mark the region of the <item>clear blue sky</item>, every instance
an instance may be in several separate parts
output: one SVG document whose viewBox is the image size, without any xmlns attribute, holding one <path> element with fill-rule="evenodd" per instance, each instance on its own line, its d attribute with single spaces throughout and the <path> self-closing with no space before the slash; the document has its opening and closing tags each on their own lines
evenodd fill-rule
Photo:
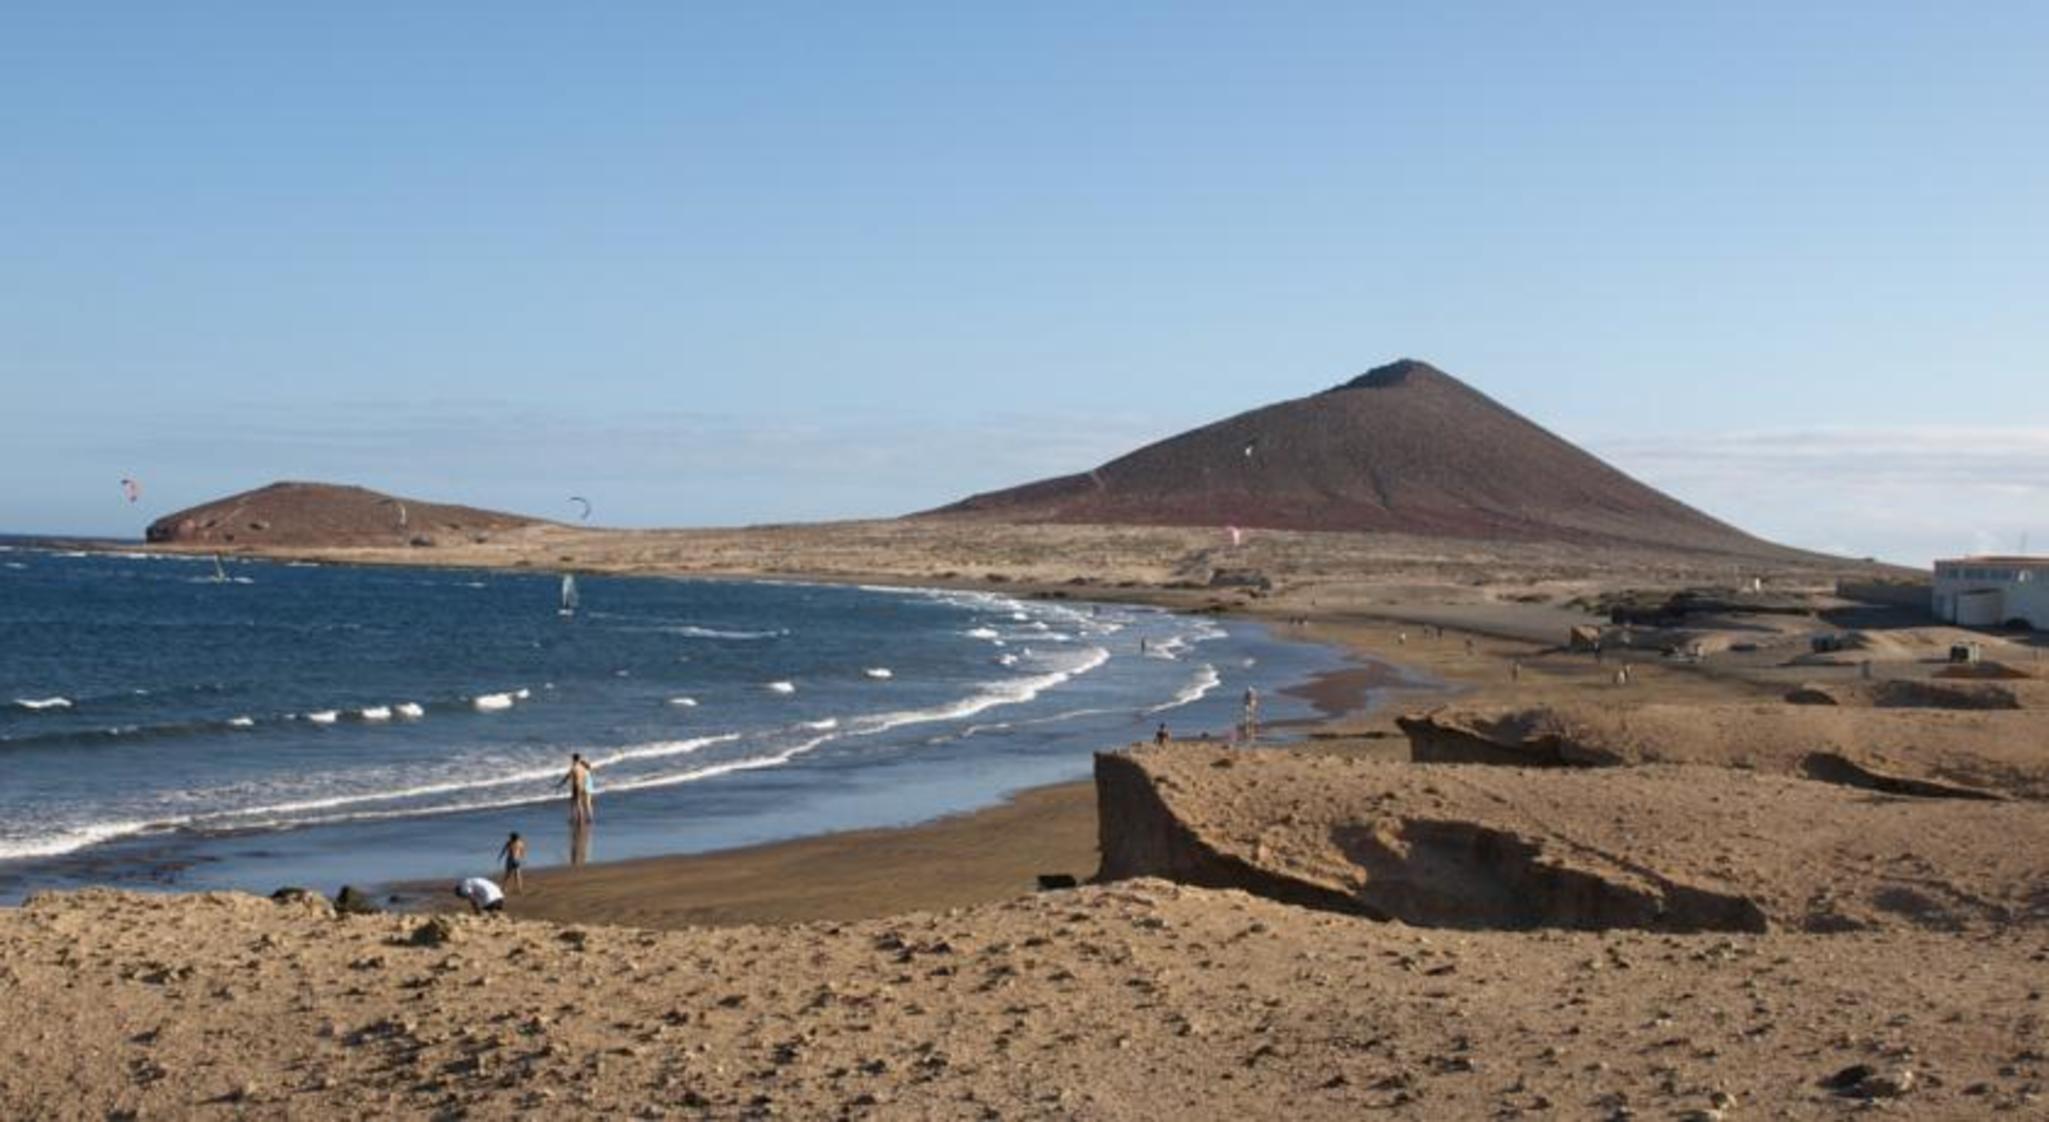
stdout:
<svg viewBox="0 0 2049 1122">
<path fill-rule="evenodd" d="M 2049 535 L 2049 6 L 2039 4 L 1471 5 L 549 5 L 8 4 L 0 23 L 0 530 L 137 533 L 149 516 L 277 478 L 321 478 L 560 516 L 583 493 L 613 525 L 672 525 L 892 514 L 1094 462 L 1197 423 L 1319 388 L 1398 355 L 1421 357 L 1711 511 L 1783 540 L 1907 559 Z M 137 509 L 119 502 L 122 475 L 147 484 Z"/>
</svg>

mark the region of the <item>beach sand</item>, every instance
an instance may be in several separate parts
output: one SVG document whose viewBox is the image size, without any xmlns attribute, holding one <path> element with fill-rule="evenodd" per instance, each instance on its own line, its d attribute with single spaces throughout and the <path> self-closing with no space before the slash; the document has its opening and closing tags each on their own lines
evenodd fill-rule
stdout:
<svg viewBox="0 0 2049 1122">
<path fill-rule="evenodd" d="M 525 891 L 508 897 L 507 913 L 520 918 L 665 928 L 863 919 L 914 911 L 934 911 L 1005 899 L 1034 891 L 1040 874 L 1065 874 L 1085 881 L 1098 867 L 1096 802 L 1093 784 L 1084 782 L 1025 790 L 995 807 L 909 827 L 853 831 L 719 852 L 527 870 Z M 438 911 L 460 906 L 439 883 L 401 888 L 401 895 Z"/>
</svg>

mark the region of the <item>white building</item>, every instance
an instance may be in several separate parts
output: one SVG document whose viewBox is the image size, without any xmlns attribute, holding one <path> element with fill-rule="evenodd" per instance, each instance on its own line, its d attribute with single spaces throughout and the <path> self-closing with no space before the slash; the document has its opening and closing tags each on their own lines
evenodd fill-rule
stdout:
<svg viewBox="0 0 2049 1122">
<path fill-rule="evenodd" d="M 2036 629 L 2049 629 L 2049 558 L 1981 556 L 1935 562 L 1932 598 L 1933 612 L 1939 619 L 1962 626 L 1982 627 L 1999 626 L 2011 621 L 2024 621 Z"/>
</svg>

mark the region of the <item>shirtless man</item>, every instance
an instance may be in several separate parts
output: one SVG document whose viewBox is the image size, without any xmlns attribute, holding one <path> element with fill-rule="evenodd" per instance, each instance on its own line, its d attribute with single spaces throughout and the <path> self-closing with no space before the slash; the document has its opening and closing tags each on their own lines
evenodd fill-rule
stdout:
<svg viewBox="0 0 2049 1122">
<path fill-rule="evenodd" d="M 568 786 L 570 793 L 570 822 L 575 823 L 589 823 L 594 821 L 594 808 L 591 790 L 592 767 L 579 753 L 573 753 L 570 767 L 566 775 L 556 783 L 557 787 Z"/>
</svg>

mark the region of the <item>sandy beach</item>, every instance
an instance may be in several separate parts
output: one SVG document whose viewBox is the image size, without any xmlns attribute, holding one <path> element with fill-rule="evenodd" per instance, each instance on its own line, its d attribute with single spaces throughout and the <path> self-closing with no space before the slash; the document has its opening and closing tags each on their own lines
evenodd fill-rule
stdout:
<svg viewBox="0 0 2049 1122">
<path fill-rule="evenodd" d="M 995 807 L 910 827 L 845 832 L 720 852 L 527 870 L 525 890 L 509 897 L 507 913 L 518 918 L 659 928 L 777 924 L 863 919 L 917 911 L 937 911 L 1010 898 L 1033 891 L 1041 874 L 1063 874 L 1081 880 L 1093 875 L 1098 863 L 1096 803 L 1094 785 L 1085 782 L 1029 789 Z M 447 912 L 461 908 L 441 882 L 397 887 L 408 906 Z"/>
</svg>

